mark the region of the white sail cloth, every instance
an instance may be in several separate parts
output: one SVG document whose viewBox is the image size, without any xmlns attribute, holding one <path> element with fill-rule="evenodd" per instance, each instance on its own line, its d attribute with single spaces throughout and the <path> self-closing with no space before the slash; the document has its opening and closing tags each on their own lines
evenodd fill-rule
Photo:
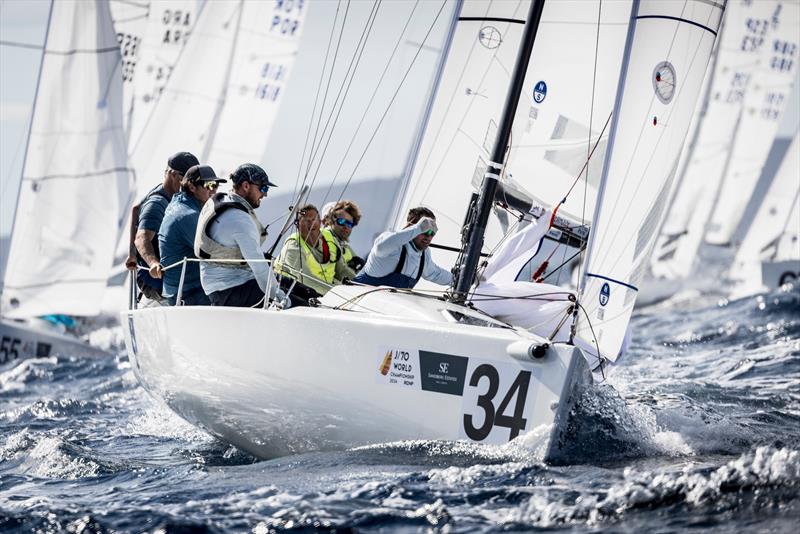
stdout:
<svg viewBox="0 0 800 534">
<path fill-rule="evenodd" d="M 32 119 L 3 291 L 3 316 L 23 318 L 52 313 L 89 316 L 99 312 L 111 267 L 122 215 L 126 209 L 132 175 L 127 166 L 126 138 L 122 119 L 122 78 L 119 72 L 121 56 L 107 2 L 97 1 L 53 2 Z"/>
<path fill-rule="evenodd" d="M 756 184 L 779 126 L 781 117 L 791 95 L 800 54 L 800 2 L 772 1 L 760 1 L 752 4 L 760 4 L 760 9 L 771 8 L 770 12 L 761 19 L 748 20 L 749 37 L 751 41 L 761 43 L 752 75 L 752 80 L 743 101 L 743 111 L 739 128 L 741 135 L 737 135 L 731 149 L 730 161 L 727 167 L 722 189 L 706 235 L 706 242 L 718 245 L 729 244 Z M 742 47 L 748 46 L 748 41 L 743 41 Z"/>
<path fill-rule="evenodd" d="M 665 0 L 644 0 L 634 2 L 606 160 L 588 248 L 580 299 L 582 309 L 576 324 L 578 338 L 593 347 L 598 355 L 614 362 L 622 346 L 640 283 L 646 271 L 656 236 L 669 194 L 682 148 L 722 16 L 724 4 L 703 0 L 676 2 Z"/>
<path fill-rule="evenodd" d="M 767 20 L 775 9 L 775 1 L 768 0 L 761 2 L 730 1 L 726 5 L 724 27 L 721 32 L 718 54 L 714 67 L 712 84 L 703 122 L 699 126 L 698 139 L 690 149 L 680 183 L 668 216 L 663 224 L 659 249 L 661 258 L 653 265 L 654 274 L 668 278 L 684 278 L 689 275 L 711 214 L 714 209 L 718 191 L 730 159 L 732 147 L 736 139 L 744 97 L 750 89 L 762 50 L 770 46 L 768 39 L 756 39 L 753 35 L 753 21 Z"/>
<path fill-rule="evenodd" d="M 568 1 L 546 2 L 513 126 L 508 159 L 501 183 L 510 183 L 543 206 L 554 206 L 560 202 L 580 173 L 581 179 L 558 214 L 577 222 L 590 220 L 605 143 L 602 139 L 589 165 L 588 182 L 581 170 L 611 113 L 631 2 Z M 417 160 L 399 203 L 395 222 L 400 226 L 408 208 L 421 205 L 434 209 L 439 227 L 437 242 L 452 246 L 460 245 L 463 220 L 472 192 L 479 187 L 491 151 L 530 1 L 486 3 L 466 0 L 461 13 Z M 498 221 L 491 217 L 484 240 L 488 251 L 498 245 L 504 233 Z M 456 255 L 438 249 L 432 254 L 439 265 L 452 265 Z"/>
<path fill-rule="evenodd" d="M 800 138 L 796 132 L 791 144 L 771 185 L 767 192 L 748 232 L 738 251 L 729 273 L 730 278 L 739 281 L 742 285 L 755 290 L 759 289 L 761 284 L 760 268 L 762 259 L 800 259 L 800 252 L 793 256 L 780 249 L 782 243 L 794 241 L 796 250 L 800 243 L 798 237 L 800 233 L 800 220 L 798 206 L 800 191 Z M 789 257 L 777 258 L 779 251 Z"/>
</svg>

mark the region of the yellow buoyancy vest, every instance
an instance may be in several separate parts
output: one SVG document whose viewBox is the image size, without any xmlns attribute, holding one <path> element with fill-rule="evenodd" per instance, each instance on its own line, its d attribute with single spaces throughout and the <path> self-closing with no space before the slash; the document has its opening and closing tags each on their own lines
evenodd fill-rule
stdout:
<svg viewBox="0 0 800 534">
<path fill-rule="evenodd" d="M 351 248 L 347 242 L 342 240 L 336 236 L 332 229 L 326 227 L 321 230 L 322 235 L 326 240 L 331 250 L 331 257 L 333 262 L 335 263 L 341 253 L 344 263 L 347 264 L 354 256 Z"/>
<path fill-rule="evenodd" d="M 275 264 L 276 268 L 280 273 L 302 281 L 301 274 L 289 266 L 285 265 L 285 260 L 286 252 L 293 246 L 299 246 L 303 255 L 303 269 L 308 274 L 327 284 L 331 285 L 335 284 L 334 280 L 336 272 L 336 260 L 333 255 L 333 252 L 329 250 L 328 261 L 320 262 L 316 257 L 310 246 L 306 242 L 300 235 L 298 231 L 288 237 Z M 328 241 L 321 236 L 321 242 L 324 248 Z M 323 258 L 325 257 L 323 249 Z"/>
<path fill-rule="evenodd" d="M 202 259 L 244 259 L 238 246 L 224 246 L 213 239 L 207 234 L 208 227 L 216 218 L 229 209 L 237 209 L 246 213 L 251 217 L 255 224 L 260 237 L 260 245 L 263 245 L 266 238 L 266 230 L 260 222 L 250 204 L 242 197 L 234 193 L 216 193 L 210 200 L 204 204 L 199 216 L 194 245 L 195 255 Z M 245 262 L 237 263 L 230 263 L 226 262 L 219 265 L 237 268 L 247 267 Z"/>
</svg>

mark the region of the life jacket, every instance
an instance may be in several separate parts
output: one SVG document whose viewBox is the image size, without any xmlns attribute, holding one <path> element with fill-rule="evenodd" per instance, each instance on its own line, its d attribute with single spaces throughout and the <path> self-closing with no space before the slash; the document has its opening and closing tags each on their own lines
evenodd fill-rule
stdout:
<svg viewBox="0 0 800 534">
<path fill-rule="evenodd" d="M 339 256 L 341 253 L 344 263 L 347 264 L 354 256 L 352 250 L 348 243 L 338 238 L 330 228 L 324 227 L 321 231 L 322 235 L 328 242 L 328 244 L 331 249 L 331 254 L 334 259 L 332 260 L 335 264 Z"/>
<path fill-rule="evenodd" d="M 282 274 L 297 279 L 302 275 L 284 266 L 285 261 L 285 257 L 289 248 L 293 245 L 289 242 L 293 240 L 301 247 L 303 255 L 302 259 L 303 265 L 312 276 L 328 284 L 333 285 L 336 272 L 336 263 L 337 259 L 332 257 L 332 253 L 327 239 L 321 236 L 320 240 L 322 251 L 322 262 L 318 261 L 314 255 L 312 249 L 300 235 L 297 231 L 288 237 L 278 258 L 274 263 L 276 270 Z"/>
<path fill-rule="evenodd" d="M 425 254 L 423 250 L 420 257 L 419 268 L 415 278 L 402 274 L 406 261 L 408 253 L 406 247 L 409 245 L 404 245 L 401 250 L 400 257 L 394 271 L 382 277 L 376 277 L 369 275 L 363 269 L 353 280 L 354 282 L 376 286 L 387 286 L 402 289 L 411 289 L 417 284 L 423 273 L 425 261 Z"/>
<path fill-rule="evenodd" d="M 211 197 L 211 202 L 206 202 L 201 210 L 198 220 L 198 227 L 195 235 L 194 248 L 195 255 L 199 258 L 213 260 L 220 259 L 233 260 L 237 259 L 244 260 L 238 246 L 225 246 L 211 238 L 208 234 L 208 228 L 219 216 L 230 209 L 240 210 L 248 214 L 256 225 L 259 235 L 259 244 L 263 246 L 267 233 L 265 228 L 258 219 L 253 209 L 245 199 L 234 193 L 217 193 Z M 246 262 L 222 262 L 217 265 L 235 268 L 248 268 Z"/>
</svg>

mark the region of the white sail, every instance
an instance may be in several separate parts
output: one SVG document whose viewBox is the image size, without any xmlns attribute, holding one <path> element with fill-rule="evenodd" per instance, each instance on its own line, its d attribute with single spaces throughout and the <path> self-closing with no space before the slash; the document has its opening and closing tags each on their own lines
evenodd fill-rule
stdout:
<svg viewBox="0 0 800 534">
<path fill-rule="evenodd" d="M 580 300 L 583 310 L 578 316 L 576 331 L 579 341 L 592 347 L 604 358 L 615 361 L 622 345 L 636 298 L 637 287 L 645 273 L 659 225 L 676 171 L 680 154 L 696 103 L 724 8 L 722 3 L 703 0 L 676 2 L 668 0 L 645 0 L 634 2 L 609 143 L 588 250 Z"/>
<path fill-rule="evenodd" d="M 589 184 L 581 170 L 611 113 L 630 9 L 630 1 L 601 2 L 577 1 L 546 2 L 514 122 L 506 171 L 500 182 L 518 191 L 541 206 L 552 207 L 561 201 L 578 177 L 582 178 L 558 213 L 576 222 L 590 221 L 608 130 L 603 134 L 589 166 Z M 437 215 L 437 242 L 456 247 L 460 246 L 462 225 L 471 193 L 479 188 L 490 153 L 518 49 L 529 2 L 493 2 L 466 1 L 464 5 L 420 152 L 397 214 L 396 224 L 402 227 L 407 209 L 419 205 L 431 207 Z M 485 239 L 487 250 L 493 249 L 505 234 L 498 220 L 491 218 Z M 440 265 L 451 266 L 456 254 L 433 249 L 433 257 Z"/>
<path fill-rule="evenodd" d="M 752 21 L 768 18 L 774 10 L 774 1 L 753 2 L 737 0 L 726 3 L 724 27 L 720 34 L 720 40 L 707 107 L 697 140 L 690 149 L 683 172 L 680 189 L 676 193 L 669 214 L 664 221 L 657 250 L 658 256 L 653 266 L 654 275 L 675 279 L 687 277 L 694 263 L 729 158 L 734 141 L 743 100 L 753 80 L 753 75 L 761 50 L 770 45 L 766 40 L 754 38 Z"/>
<path fill-rule="evenodd" d="M 220 176 L 226 175 L 244 162 L 260 162 L 264 154 L 275 117 L 294 63 L 304 26 L 307 7 L 307 2 L 272 2 L 246 1 L 243 5 L 242 18 L 224 98 L 225 102 L 216 123 L 211 126 L 213 134 L 211 142 L 198 157 L 211 165 Z"/>
<path fill-rule="evenodd" d="M 123 80 L 124 114 L 131 147 L 135 145 L 169 77 L 192 30 L 200 10 L 198 0 L 171 0 L 167 2 L 156 0 L 147 1 L 111 0 L 110 6 L 123 58 L 122 70 Z"/>
<path fill-rule="evenodd" d="M 142 197 L 163 179 L 164 170 L 168 157 L 176 152 L 186 150 L 200 156 L 212 133 L 209 128 L 222 105 L 236 37 L 242 15 L 242 1 L 234 2 L 208 2 L 204 7 L 173 71 L 141 133 L 130 148 L 131 160 L 137 174 L 137 199 Z"/>
<path fill-rule="evenodd" d="M 800 59 L 800 1 L 777 1 L 773 2 L 754 2 L 754 4 L 769 4 L 773 8 L 766 18 L 749 20 L 749 26 L 753 39 L 764 41 L 759 53 L 750 88 L 744 98 L 740 129 L 742 134 L 737 136 L 731 151 L 731 158 L 724 179 L 724 184 L 714 211 L 706 238 L 709 243 L 720 245 L 729 243 L 758 179 L 792 91 L 797 64 Z"/>
<path fill-rule="evenodd" d="M 119 73 L 121 56 L 107 2 L 99 1 L 53 2 L 30 132 L 3 291 L 3 314 L 8 317 L 28 317 L 52 313 L 88 316 L 98 314 L 111 266 L 122 213 L 127 207 L 131 174 L 127 166 L 126 143 L 122 114 L 122 79 Z"/>
<path fill-rule="evenodd" d="M 800 229 L 800 221 L 797 217 L 800 188 L 800 136 L 796 133 L 785 155 L 778 171 L 769 188 L 744 240 L 738 250 L 729 274 L 731 278 L 750 288 L 757 289 L 761 286 L 760 264 L 762 259 L 776 258 L 779 252 L 785 254 L 785 248 L 781 246 L 783 242 L 792 241 L 784 239 L 784 235 L 793 236 L 796 243 Z M 793 258 L 800 259 L 800 253 Z"/>
</svg>

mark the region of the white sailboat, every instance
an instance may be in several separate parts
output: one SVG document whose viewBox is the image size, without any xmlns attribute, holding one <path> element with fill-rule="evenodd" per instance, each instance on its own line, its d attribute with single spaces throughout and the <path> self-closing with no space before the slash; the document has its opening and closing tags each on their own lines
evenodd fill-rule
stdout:
<svg viewBox="0 0 800 534">
<path fill-rule="evenodd" d="M 668 293 L 676 287 L 671 285 L 674 280 L 689 288 L 693 283 L 691 276 L 708 223 L 715 206 L 724 175 L 730 163 L 733 148 L 740 131 L 747 137 L 740 127 L 744 99 L 753 86 L 760 57 L 770 45 L 769 40 L 754 34 L 754 21 L 768 20 L 775 11 L 776 1 L 750 2 L 737 0 L 728 2 L 711 79 L 707 102 L 702 113 L 702 121 L 698 126 L 697 137 L 686 148 L 685 162 L 680 167 L 679 185 L 662 226 L 653 257 L 652 269 L 655 279 L 664 281 Z M 759 22 L 755 29 L 762 27 Z"/>
<path fill-rule="evenodd" d="M 121 57 L 107 2 L 52 2 L 26 150 L 8 260 L 2 287 L 2 309 L 0 362 L 57 353 L 84 354 L 100 352 L 76 338 L 45 327 L 36 317 L 55 314 L 83 317 L 97 315 L 100 311 L 123 213 L 126 209 L 132 172 L 127 165 L 126 141 L 122 116 L 122 79 L 119 72 Z"/>
<path fill-rule="evenodd" d="M 728 276 L 738 284 L 734 294 L 740 296 L 754 293 L 764 288 L 771 289 L 779 287 L 785 283 L 797 283 L 800 278 L 800 178 L 800 136 L 796 133 L 784 157 L 779 169 L 756 214 L 746 236 L 738 250 Z"/>
<path fill-rule="evenodd" d="M 747 92 L 744 96 L 737 134 L 733 142 L 722 185 L 705 238 L 708 243 L 715 245 L 730 245 L 734 233 L 760 174 L 778 128 L 783 112 L 789 101 L 795 79 L 795 74 L 800 56 L 800 1 L 776 1 L 772 2 L 752 2 L 756 5 L 765 4 L 771 8 L 770 15 L 748 21 L 749 39 L 739 46 L 745 47 L 761 43 Z"/>
<path fill-rule="evenodd" d="M 536 428 L 544 429 L 543 458 L 556 460 L 575 388 L 588 377 L 586 360 L 593 357 L 572 344 L 551 344 L 547 339 L 489 318 L 456 299 L 449 301 L 414 292 L 358 286 L 337 286 L 326 294 L 319 306 L 286 310 L 197 307 L 151 308 L 127 312 L 126 343 L 134 371 L 147 390 L 189 421 L 258 456 L 265 457 L 407 439 L 464 440 L 483 443 L 505 443 Z M 577 323 L 577 335 L 601 357 L 614 361 L 635 297 L 636 272 L 649 256 L 662 207 L 657 201 L 669 186 L 710 53 L 724 4 L 702 0 L 686 2 L 684 9 L 672 1 L 633 1 L 607 157 L 600 187 L 582 303 L 587 312 Z M 543 3 L 531 3 L 509 90 L 477 207 L 492 205 L 497 182 L 495 170 L 502 170 L 505 153 Z M 474 280 L 488 209 L 475 209 L 455 295 L 466 295 Z M 497 20 L 478 19 L 472 37 L 477 43 L 485 34 L 482 30 Z M 448 26 L 452 39 L 458 10 Z M 596 279 L 615 284 L 611 292 Z"/>
</svg>

